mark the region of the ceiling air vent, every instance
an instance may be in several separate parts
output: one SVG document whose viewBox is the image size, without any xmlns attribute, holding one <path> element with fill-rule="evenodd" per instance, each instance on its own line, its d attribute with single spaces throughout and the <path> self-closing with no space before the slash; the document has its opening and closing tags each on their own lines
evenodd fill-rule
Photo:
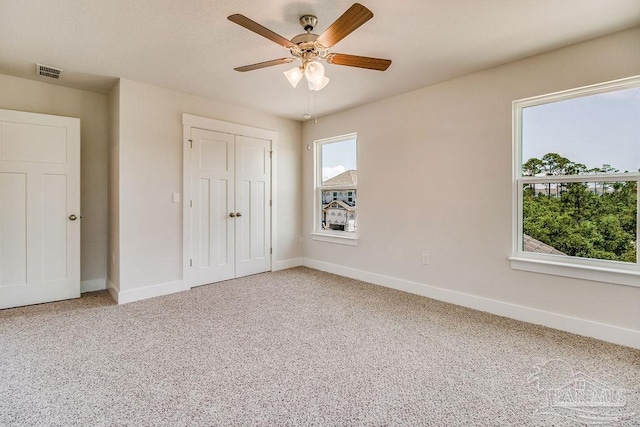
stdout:
<svg viewBox="0 0 640 427">
<path fill-rule="evenodd" d="M 37 64 L 37 75 L 50 78 L 59 79 L 60 75 L 63 70 L 58 68 L 41 64 Z"/>
</svg>

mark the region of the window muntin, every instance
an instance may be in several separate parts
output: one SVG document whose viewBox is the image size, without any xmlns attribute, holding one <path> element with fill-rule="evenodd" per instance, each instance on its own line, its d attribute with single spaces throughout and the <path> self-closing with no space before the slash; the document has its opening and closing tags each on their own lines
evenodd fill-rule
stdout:
<svg viewBox="0 0 640 427">
<path fill-rule="evenodd" d="M 343 136 L 324 140 L 316 141 L 317 170 L 316 179 L 316 233 L 330 234 L 355 237 L 357 226 L 357 140 L 355 133 Z"/>
<path fill-rule="evenodd" d="M 516 205 L 514 211 L 514 247 L 512 260 L 552 262 L 561 265 L 604 269 L 640 274 L 637 250 L 638 220 L 638 183 L 640 179 L 640 77 L 618 81 L 514 102 L 514 198 Z M 606 281 L 616 281 L 609 276 Z"/>
</svg>

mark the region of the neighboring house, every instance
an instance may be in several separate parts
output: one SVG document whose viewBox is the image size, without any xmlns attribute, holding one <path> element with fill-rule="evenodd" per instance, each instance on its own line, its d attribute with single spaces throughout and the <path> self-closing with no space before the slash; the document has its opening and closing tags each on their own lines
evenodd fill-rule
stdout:
<svg viewBox="0 0 640 427">
<path fill-rule="evenodd" d="M 340 186 L 334 189 L 323 190 L 322 194 L 323 214 L 322 222 L 324 228 L 339 230 L 355 231 L 356 219 L 356 198 L 357 170 L 348 170 L 324 182 L 324 185 L 335 186 Z M 348 226 L 351 219 L 353 221 L 352 226 Z"/>
<path fill-rule="evenodd" d="M 357 172 L 358 170 L 348 170 L 323 182 L 323 186 L 335 186 L 335 189 L 323 191 L 322 198 L 323 205 L 335 200 L 340 200 L 350 205 L 355 205 L 356 201 Z"/>
<path fill-rule="evenodd" d="M 350 204 L 355 204 L 356 200 L 356 192 L 355 188 L 350 190 L 324 190 L 322 194 L 322 201 L 323 205 L 330 203 L 331 201 L 338 200 Z"/>
<path fill-rule="evenodd" d="M 355 231 L 356 211 L 356 207 L 348 204 L 340 200 L 335 200 L 323 207 L 323 222 L 326 228 L 340 230 Z M 351 219 L 354 229 L 352 230 L 347 227 Z"/>
<path fill-rule="evenodd" d="M 351 187 L 355 187 L 357 184 L 357 170 L 350 169 L 323 182 L 323 185 L 332 186 L 342 186 L 346 188 Z"/>
</svg>

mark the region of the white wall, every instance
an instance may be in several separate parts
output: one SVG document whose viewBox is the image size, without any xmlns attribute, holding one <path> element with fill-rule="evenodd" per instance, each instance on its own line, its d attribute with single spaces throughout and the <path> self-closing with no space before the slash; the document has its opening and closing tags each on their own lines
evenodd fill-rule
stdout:
<svg viewBox="0 0 640 427">
<path fill-rule="evenodd" d="M 512 197 L 511 170 L 512 166 L 511 107 L 513 100 L 640 74 L 640 29 L 635 29 L 498 67 L 319 119 L 318 124 L 306 123 L 303 129 L 303 146 L 315 140 L 353 132 L 358 132 L 358 220 L 359 246 L 353 247 L 311 240 L 313 210 L 313 151 L 304 151 L 304 252 L 306 264 L 354 276 L 370 278 L 391 286 L 406 283 L 428 285 L 463 294 L 446 293 L 431 289 L 431 295 L 443 295 L 481 307 L 484 302 L 469 295 L 495 300 L 489 304 L 506 307 L 505 314 L 516 305 L 532 308 L 541 317 L 547 316 L 538 310 L 559 314 L 555 320 L 565 317 L 588 320 L 586 329 L 603 324 L 633 331 L 627 338 L 637 339 L 640 335 L 640 288 L 551 276 L 512 270 L 507 259 L 511 252 Z M 430 253 L 430 266 L 421 265 L 421 252 Z"/>
<path fill-rule="evenodd" d="M 172 203 L 172 192 L 182 193 L 182 112 L 277 131 L 277 187 L 273 194 L 278 205 L 276 267 L 278 263 L 301 258 L 302 246 L 295 242 L 295 236 L 301 234 L 301 149 L 302 127 L 301 123 L 248 109 L 128 80 L 122 79 L 119 86 L 119 135 L 117 159 L 118 177 L 119 205 L 116 218 L 111 218 L 113 230 L 118 222 L 119 244 L 119 284 L 120 300 L 126 301 L 177 290 L 182 279 L 182 203 Z"/>
<path fill-rule="evenodd" d="M 105 289 L 107 245 L 108 120 L 107 95 L 63 87 L 4 75 L 0 75 L 0 108 L 55 115 L 67 116 L 81 118 L 81 209 L 82 213 L 81 228 L 81 276 L 83 291 L 90 290 Z"/>
</svg>

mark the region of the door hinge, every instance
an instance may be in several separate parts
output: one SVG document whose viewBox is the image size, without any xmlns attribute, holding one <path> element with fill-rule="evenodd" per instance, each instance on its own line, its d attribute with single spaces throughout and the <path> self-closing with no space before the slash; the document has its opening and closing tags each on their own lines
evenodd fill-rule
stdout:
<svg viewBox="0 0 640 427">
<path fill-rule="evenodd" d="M 190 139 L 189 141 L 190 143 L 190 148 L 193 148 L 193 140 Z"/>
<path fill-rule="evenodd" d="M 190 259 L 190 266 L 191 268 L 193 264 L 192 263 L 192 259 Z"/>
<path fill-rule="evenodd" d="M 193 206 L 193 202 L 194 201 L 190 200 L 190 208 L 194 207 Z"/>
<path fill-rule="evenodd" d="M 270 249 L 270 254 L 274 253 L 273 252 L 273 250 L 271 247 Z"/>
<path fill-rule="evenodd" d="M 269 151 L 270 155 L 270 158 L 272 158 L 273 151 Z"/>
<path fill-rule="evenodd" d="M 269 206 L 272 206 L 272 200 L 269 201 Z"/>
</svg>

